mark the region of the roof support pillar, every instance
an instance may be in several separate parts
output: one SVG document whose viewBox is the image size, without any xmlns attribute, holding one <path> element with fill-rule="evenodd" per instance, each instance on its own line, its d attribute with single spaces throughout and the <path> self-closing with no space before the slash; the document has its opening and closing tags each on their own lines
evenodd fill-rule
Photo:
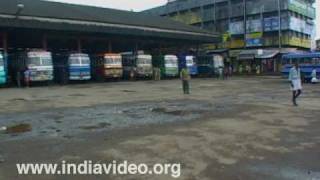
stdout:
<svg viewBox="0 0 320 180">
<path fill-rule="evenodd" d="M 134 48 L 133 52 L 135 52 L 132 54 L 137 55 L 138 53 L 138 49 L 139 47 L 138 42 L 135 41 L 134 44 Z"/>
<path fill-rule="evenodd" d="M 2 32 L 2 45 L 4 53 L 7 54 L 8 52 L 8 37 L 7 32 Z"/>
<path fill-rule="evenodd" d="M 108 53 L 112 53 L 112 42 L 110 41 L 108 41 Z"/>
<path fill-rule="evenodd" d="M 5 62 L 5 66 L 7 67 L 8 61 L 8 36 L 7 32 L 3 32 L 2 35 L 2 41 L 3 53 Z"/>
<path fill-rule="evenodd" d="M 82 42 L 80 38 L 77 38 L 77 52 L 80 53 L 82 52 Z"/>
<path fill-rule="evenodd" d="M 159 43 L 159 55 L 162 55 L 162 45 L 163 44 Z"/>
<path fill-rule="evenodd" d="M 45 33 L 42 38 L 42 47 L 45 51 L 46 50 L 48 49 L 47 36 Z"/>
</svg>

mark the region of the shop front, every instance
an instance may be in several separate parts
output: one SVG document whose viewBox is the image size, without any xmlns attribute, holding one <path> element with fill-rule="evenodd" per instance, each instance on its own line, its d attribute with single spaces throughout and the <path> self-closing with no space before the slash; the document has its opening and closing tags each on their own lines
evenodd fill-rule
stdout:
<svg viewBox="0 0 320 180">
<path fill-rule="evenodd" d="M 237 66 L 237 72 L 240 74 L 258 74 L 256 75 L 263 74 L 270 74 L 280 72 L 280 68 L 278 68 L 278 64 L 280 64 L 279 50 L 270 50 L 256 49 L 254 50 L 242 50 L 239 54 L 237 60 L 238 61 Z"/>
</svg>

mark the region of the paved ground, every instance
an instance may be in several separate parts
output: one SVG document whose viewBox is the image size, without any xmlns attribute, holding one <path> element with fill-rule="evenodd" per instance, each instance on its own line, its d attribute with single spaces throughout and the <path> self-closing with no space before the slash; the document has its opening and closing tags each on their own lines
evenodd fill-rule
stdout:
<svg viewBox="0 0 320 180">
<path fill-rule="evenodd" d="M 106 179 L 169 180 L 171 176 L 113 176 L 109 177 L 89 176 L 70 177 L 56 176 L 17 176 L 15 163 L 28 162 L 59 162 L 63 160 L 78 162 L 89 159 L 95 161 L 107 162 L 111 160 L 127 160 L 131 162 L 151 164 L 155 163 L 178 162 L 182 163 L 182 175 L 180 179 L 191 180 L 320 180 L 320 99 L 320 85 L 306 85 L 298 107 L 291 106 L 288 83 L 280 78 L 266 77 L 238 77 L 227 81 L 222 81 L 211 79 L 197 79 L 192 81 L 192 95 L 186 96 L 181 94 L 180 84 L 179 80 L 135 82 L 124 82 L 65 86 L 41 87 L 25 89 L 0 89 L 0 126 L 10 126 L 24 123 L 32 127 L 32 131 L 20 134 L 0 134 L 0 179 L 8 180 L 17 179 L 29 180 L 84 179 Z"/>
</svg>

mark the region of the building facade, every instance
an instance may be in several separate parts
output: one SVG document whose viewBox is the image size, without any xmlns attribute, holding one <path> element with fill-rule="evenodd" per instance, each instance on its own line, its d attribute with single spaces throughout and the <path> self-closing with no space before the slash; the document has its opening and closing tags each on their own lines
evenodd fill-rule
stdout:
<svg viewBox="0 0 320 180">
<path fill-rule="evenodd" d="M 221 33 L 223 36 L 221 43 L 215 44 L 208 44 L 204 46 L 205 49 L 220 52 L 227 50 L 229 59 L 236 59 L 240 57 L 247 58 L 250 56 L 267 58 L 278 53 L 283 53 L 300 50 L 310 50 L 315 27 L 314 20 L 316 16 L 316 12 L 313 6 L 314 0 L 170 0 L 166 5 L 145 11 L 145 13 L 169 17 L 176 20 L 208 30 Z M 277 65 L 272 62 L 274 69 L 277 69 Z"/>
</svg>

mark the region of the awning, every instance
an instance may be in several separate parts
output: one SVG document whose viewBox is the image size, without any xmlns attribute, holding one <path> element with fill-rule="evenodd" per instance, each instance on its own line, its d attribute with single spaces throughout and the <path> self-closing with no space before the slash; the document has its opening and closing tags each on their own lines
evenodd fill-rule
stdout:
<svg viewBox="0 0 320 180">
<path fill-rule="evenodd" d="M 236 57 L 234 58 L 238 57 L 241 51 L 242 50 L 230 50 L 229 53 L 230 58 L 231 57 Z"/>
<path fill-rule="evenodd" d="M 238 60 L 254 60 L 255 59 L 255 55 L 253 54 L 241 54 L 238 56 Z"/>
<path fill-rule="evenodd" d="M 228 51 L 228 49 L 217 49 L 215 50 L 211 50 L 207 51 L 207 54 L 217 54 L 224 53 Z"/>
<path fill-rule="evenodd" d="M 238 58 L 238 60 L 254 60 L 257 53 L 258 53 L 257 50 L 243 50 L 239 53 Z"/>
<path fill-rule="evenodd" d="M 273 58 L 277 55 L 279 54 L 279 50 L 271 50 L 255 49 L 253 50 L 242 50 L 239 55 L 238 58 L 238 60 L 246 60 L 263 59 L 269 59 Z"/>
<path fill-rule="evenodd" d="M 279 54 L 279 50 L 263 50 L 262 54 L 255 55 L 257 56 L 254 58 L 261 59 L 269 59 L 273 58 L 277 55 Z"/>
</svg>

